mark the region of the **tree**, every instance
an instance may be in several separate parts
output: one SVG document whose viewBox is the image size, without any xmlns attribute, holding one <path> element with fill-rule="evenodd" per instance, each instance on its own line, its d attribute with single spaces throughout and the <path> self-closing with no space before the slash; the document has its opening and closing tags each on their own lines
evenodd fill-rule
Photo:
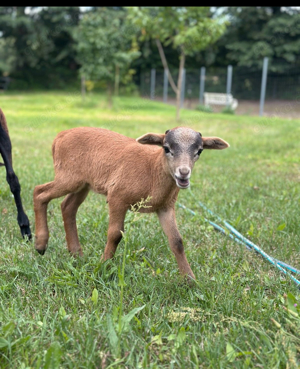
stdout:
<svg viewBox="0 0 300 369">
<path fill-rule="evenodd" d="M 137 25 L 141 32 L 141 39 L 143 40 L 151 38 L 155 40 L 164 68 L 168 71 L 168 77 L 170 85 L 176 94 L 177 108 L 176 117 L 178 121 L 180 117 L 180 98 L 182 86 L 182 73 L 184 68 L 186 56 L 190 56 L 201 50 L 205 49 L 209 45 L 213 43 L 222 35 L 225 30 L 225 22 L 221 19 L 217 17 L 212 19 L 209 7 L 128 7 L 128 23 Z M 169 69 L 163 46 L 171 45 L 178 50 L 179 56 L 179 71 L 177 85 L 175 83 Z"/>
<path fill-rule="evenodd" d="M 134 42 L 135 28 L 125 23 L 126 12 L 120 10 L 105 8 L 100 8 L 85 15 L 84 15 L 80 22 L 78 29 L 75 36 L 78 42 L 77 48 L 78 54 L 77 59 L 81 65 L 80 74 L 87 79 L 105 81 L 108 90 L 109 104 L 112 105 L 112 100 L 113 82 L 115 86 L 115 93 L 117 95 L 120 78 L 128 72 L 129 66 L 133 59 L 137 58 L 140 54 Z"/>
<path fill-rule="evenodd" d="M 292 66 L 300 66 L 300 13 L 299 9 L 284 8 L 278 7 L 229 7 L 223 9 L 223 14 L 227 16 L 230 20 L 230 24 L 224 34 L 215 44 L 215 50 L 212 51 L 213 56 L 212 61 L 215 65 L 224 66 L 230 63 L 235 66 L 244 67 L 252 71 L 261 73 L 261 70 L 264 57 L 269 57 L 269 70 L 273 72 L 283 73 L 287 73 Z"/>
<path fill-rule="evenodd" d="M 3 56 L 0 65 L 0 72 L 5 73 L 10 73 L 11 76 L 22 83 L 24 87 L 34 86 L 43 87 L 52 87 L 63 86 L 64 82 L 76 78 L 75 46 L 71 33 L 73 28 L 77 26 L 80 15 L 80 11 L 79 7 L 0 7 L 0 55 Z M 20 83 L 18 87 L 22 87 Z"/>
</svg>

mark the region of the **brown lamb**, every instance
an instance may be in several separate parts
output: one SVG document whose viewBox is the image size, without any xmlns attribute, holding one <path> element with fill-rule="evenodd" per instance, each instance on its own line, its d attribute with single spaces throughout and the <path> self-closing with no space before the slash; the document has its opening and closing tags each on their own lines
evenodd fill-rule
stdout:
<svg viewBox="0 0 300 369">
<path fill-rule="evenodd" d="M 90 190 L 106 196 L 109 208 L 109 221 L 107 241 L 103 257 L 105 261 L 113 256 L 124 232 L 124 221 L 126 213 L 133 205 L 150 196 L 149 208 L 141 208 L 140 211 L 145 213 L 156 212 L 164 232 L 167 236 L 171 248 L 176 258 L 181 274 L 195 278 L 185 255 L 181 236 L 178 230 L 175 217 L 175 204 L 180 188 L 184 189 L 189 187 L 189 181 L 193 166 L 198 159 L 203 149 L 224 149 L 230 146 L 227 142 L 217 137 L 204 137 L 198 132 L 186 127 L 177 127 L 167 131 L 163 134 L 147 133 L 136 140 L 105 129 L 86 127 L 78 127 L 59 133 L 53 143 L 52 149 L 55 173 L 55 181 L 34 187 L 34 204 L 36 231 L 35 248 L 40 254 L 44 254 L 47 246 L 49 235 L 47 223 L 47 205 L 52 199 L 67 195 L 61 205 L 67 244 L 70 253 L 82 255 L 81 247 L 79 243 L 76 224 L 76 215 L 78 208 L 87 196 Z"/>
</svg>

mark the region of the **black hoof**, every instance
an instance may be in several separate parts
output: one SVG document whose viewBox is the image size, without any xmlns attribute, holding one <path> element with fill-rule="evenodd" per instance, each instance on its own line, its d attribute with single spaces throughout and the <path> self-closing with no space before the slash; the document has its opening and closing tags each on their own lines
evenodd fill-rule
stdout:
<svg viewBox="0 0 300 369">
<path fill-rule="evenodd" d="M 28 241 L 32 240 L 32 236 L 29 224 L 28 226 L 20 226 L 20 228 L 23 239 L 30 240 Z"/>
<path fill-rule="evenodd" d="M 36 250 L 40 255 L 44 255 L 46 250 Z"/>
</svg>

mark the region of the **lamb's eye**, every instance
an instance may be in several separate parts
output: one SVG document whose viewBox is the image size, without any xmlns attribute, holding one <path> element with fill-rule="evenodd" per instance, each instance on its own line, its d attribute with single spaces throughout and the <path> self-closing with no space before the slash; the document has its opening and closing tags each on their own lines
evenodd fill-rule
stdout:
<svg viewBox="0 0 300 369">
<path fill-rule="evenodd" d="M 196 156 L 200 156 L 201 152 L 202 154 L 203 149 L 199 149 L 196 155 Z"/>
<path fill-rule="evenodd" d="M 166 154 L 169 153 L 170 153 L 170 149 L 167 147 L 165 146 L 163 147 Z"/>
</svg>

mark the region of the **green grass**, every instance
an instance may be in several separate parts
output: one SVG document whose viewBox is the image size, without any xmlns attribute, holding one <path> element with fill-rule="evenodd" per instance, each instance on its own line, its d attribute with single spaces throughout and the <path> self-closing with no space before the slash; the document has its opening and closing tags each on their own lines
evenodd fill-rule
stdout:
<svg viewBox="0 0 300 369">
<path fill-rule="evenodd" d="M 293 307 L 299 298 L 299 291 L 292 281 L 259 256 L 212 229 L 203 219 L 204 212 L 198 208 L 189 190 L 180 190 L 179 201 L 199 213 L 197 218 L 177 207 L 177 222 L 184 241 L 187 257 L 197 279 L 197 286 L 188 288 L 179 275 L 177 265 L 155 215 L 136 215 L 132 213 L 127 215 L 126 254 L 122 240 L 113 260 L 102 264 L 100 258 L 105 246 L 108 222 L 108 212 L 104 197 L 91 193 L 78 211 L 78 230 L 84 256 L 78 259 L 71 258 L 67 252 L 59 199 L 52 201 L 48 208 L 50 236 L 49 246 L 44 256 L 39 255 L 32 244 L 22 241 L 16 219 L 16 209 L 6 181 L 4 167 L 0 170 L 0 368 L 7 368 L 260 368 L 296 368 L 300 361 L 299 335 L 300 331 L 299 306 Z M 191 190 L 196 197 L 271 255 L 300 269 L 300 233 L 299 229 L 300 181 L 299 149 L 300 121 L 207 113 L 183 110 L 180 125 L 187 125 L 199 131 L 205 136 L 216 135 L 228 141 L 232 147 L 223 151 L 204 151 L 193 172 Z M 108 109 L 104 95 L 89 95 L 84 103 L 76 93 L 57 93 L 8 94 L 0 96 L 0 105 L 7 117 L 13 148 L 14 167 L 21 183 L 23 201 L 33 232 L 35 228 L 32 195 L 35 186 L 53 180 L 51 144 L 58 132 L 76 126 L 94 126 L 107 128 L 135 138 L 150 131 L 162 132 L 177 125 L 174 107 L 136 97 L 116 99 L 113 110 Z M 285 310 L 288 305 L 292 313 Z M 125 268 L 122 274 L 123 259 Z"/>
</svg>

